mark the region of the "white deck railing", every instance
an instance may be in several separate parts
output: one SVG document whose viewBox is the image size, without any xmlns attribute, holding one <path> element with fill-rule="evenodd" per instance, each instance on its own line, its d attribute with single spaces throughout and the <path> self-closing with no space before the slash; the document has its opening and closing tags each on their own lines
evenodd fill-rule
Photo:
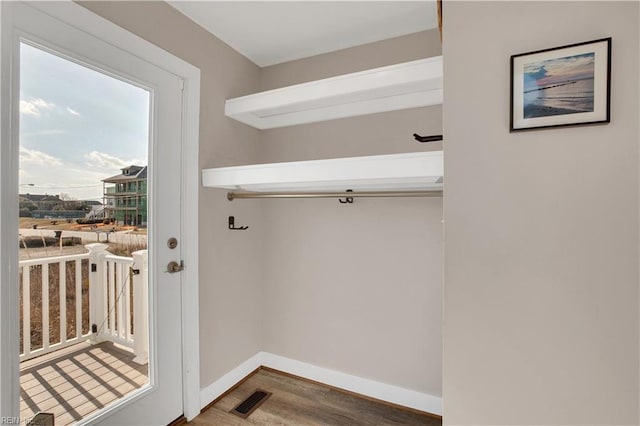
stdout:
<svg viewBox="0 0 640 426">
<path fill-rule="evenodd" d="M 109 340 L 132 349 L 136 355 L 134 361 L 144 364 L 148 361 L 148 322 L 147 293 L 148 271 L 146 250 L 134 252 L 132 258 L 117 256 L 108 253 L 106 244 L 96 243 L 87 245 L 90 253 L 48 258 L 24 260 L 20 262 L 22 281 L 22 331 L 23 349 L 19 359 L 22 361 L 40 356 L 86 340 L 96 343 L 102 341 Z M 31 344 L 32 316 L 31 308 L 41 306 L 41 344 L 34 350 Z M 54 287 L 58 288 L 59 309 L 56 316 L 52 318 L 50 310 L 50 290 Z M 68 309 L 75 309 L 75 336 L 67 336 L 67 321 Z M 75 307 L 70 307 L 67 303 L 67 285 L 71 285 L 75 290 Z M 37 291 L 41 296 L 41 305 L 33 303 L 33 284 L 39 281 L 40 287 Z M 51 325 L 57 322 L 59 327 L 59 340 L 51 344 Z M 82 295 L 83 285 L 83 277 L 88 280 L 89 306 L 87 307 Z M 83 310 L 88 308 L 89 322 L 88 332 L 83 333 L 83 325 L 86 326 L 86 315 L 83 319 Z M 67 276 L 67 269 L 70 263 L 75 265 L 71 275 Z M 57 264 L 57 273 L 50 274 L 51 265 Z M 32 275 L 36 279 L 32 283 Z"/>
</svg>

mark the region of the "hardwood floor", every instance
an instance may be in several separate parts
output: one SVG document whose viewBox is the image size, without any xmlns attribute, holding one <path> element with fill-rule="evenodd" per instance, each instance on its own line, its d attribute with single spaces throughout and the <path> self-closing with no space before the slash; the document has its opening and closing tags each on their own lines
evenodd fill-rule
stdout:
<svg viewBox="0 0 640 426">
<path fill-rule="evenodd" d="M 343 426 L 369 425 L 373 426 L 392 425 L 441 425 L 443 421 L 432 416 L 374 401 L 336 390 L 329 387 L 292 377 L 273 371 L 261 369 L 239 386 L 193 420 L 189 424 L 198 426 L 211 425 L 237 426 L 246 425 L 328 425 Z M 257 388 L 274 393 L 245 420 L 228 412 L 254 392 Z"/>
</svg>

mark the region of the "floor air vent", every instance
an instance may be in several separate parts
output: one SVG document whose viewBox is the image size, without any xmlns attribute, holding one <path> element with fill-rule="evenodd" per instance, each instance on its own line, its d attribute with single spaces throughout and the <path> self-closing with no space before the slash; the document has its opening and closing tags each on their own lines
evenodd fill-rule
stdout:
<svg viewBox="0 0 640 426">
<path fill-rule="evenodd" d="M 230 412 L 243 418 L 246 418 L 265 401 L 273 394 L 259 389 L 256 389 L 256 391 L 243 401 Z"/>
</svg>

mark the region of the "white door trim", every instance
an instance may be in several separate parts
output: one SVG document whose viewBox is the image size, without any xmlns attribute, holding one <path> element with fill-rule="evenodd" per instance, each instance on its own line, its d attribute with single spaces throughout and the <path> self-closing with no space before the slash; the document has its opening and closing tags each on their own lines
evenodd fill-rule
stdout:
<svg viewBox="0 0 640 426">
<path fill-rule="evenodd" d="M 18 200 L 18 182 L 17 177 L 18 153 L 17 144 L 11 141 L 17 139 L 17 126 L 12 122 L 11 99 L 13 98 L 11 49 L 12 41 L 11 10 L 6 4 L 0 3 L 0 47 L 3 54 L 0 57 L 0 258 L 2 262 L 0 269 L 0 341 L 4 342 L 0 349 L 0 413 L 4 416 L 19 416 L 19 372 L 17 367 L 19 360 L 19 339 L 16 329 L 18 314 L 17 307 L 18 293 L 17 278 L 18 254 L 13 243 L 18 236 L 18 215 L 14 205 Z"/>
<path fill-rule="evenodd" d="M 198 283 L 198 244 L 199 132 L 200 70 L 192 65 L 84 8 L 70 1 L 60 2 L 29 3 L 32 7 L 117 47 L 125 46 L 128 52 L 184 79 L 183 113 L 182 168 L 183 177 L 182 200 L 183 235 L 189 235 L 189 239 L 183 242 L 182 251 L 185 264 L 181 298 L 182 332 L 183 407 L 185 416 L 189 421 L 200 412 Z M 18 360 L 17 311 L 16 305 L 17 295 L 17 254 L 13 242 L 17 240 L 17 195 L 18 134 L 11 110 L 11 69 L 12 61 L 9 55 L 13 28 L 11 21 L 11 2 L 0 2 L 0 42 L 3 48 L 0 63 L 1 80 L 0 87 L 1 102 L 0 107 L 0 212 L 0 257 L 4 260 L 0 272 L 0 338 L 3 343 L 0 353 L 0 412 L 4 416 L 19 416 Z"/>
</svg>

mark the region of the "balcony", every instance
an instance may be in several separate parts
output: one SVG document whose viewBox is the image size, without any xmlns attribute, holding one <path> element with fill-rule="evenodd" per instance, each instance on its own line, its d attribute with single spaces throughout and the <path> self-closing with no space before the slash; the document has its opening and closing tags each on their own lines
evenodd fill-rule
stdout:
<svg viewBox="0 0 640 426">
<path fill-rule="evenodd" d="M 126 205 L 124 206 L 109 206 L 105 207 L 105 210 L 109 211 L 120 210 L 133 210 L 146 211 L 146 207 L 140 206 L 130 205 Z"/>
<path fill-rule="evenodd" d="M 146 250 L 134 252 L 131 258 L 112 255 L 106 251 L 107 245 L 96 243 L 87 245 L 90 253 L 20 261 L 21 286 L 20 290 L 21 348 L 20 360 L 21 418 L 30 417 L 40 411 L 54 413 L 56 425 L 73 423 L 148 383 L 148 314 L 147 299 L 148 267 Z"/>
<path fill-rule="evenodd" d="M 126 196 L 133 196 L 146 197 L 147 193 L 146 189 L 142 190 L 129 189 L 116 192 L 105 192 L 104 195 L 105 198 L 114 198 Z"/>
<path fill-rule="evenodd" d="M 105 342 L 93 345 L 86 341 L 25 362 L 20 364 L 20 418 L 29 418 L 39 412 L 49 412 L 54 414 L 56 426 L 74 423 L 148 383 L 147 366 L 133 362 L 133 355 L 110 342 Z"/>
</svg>

